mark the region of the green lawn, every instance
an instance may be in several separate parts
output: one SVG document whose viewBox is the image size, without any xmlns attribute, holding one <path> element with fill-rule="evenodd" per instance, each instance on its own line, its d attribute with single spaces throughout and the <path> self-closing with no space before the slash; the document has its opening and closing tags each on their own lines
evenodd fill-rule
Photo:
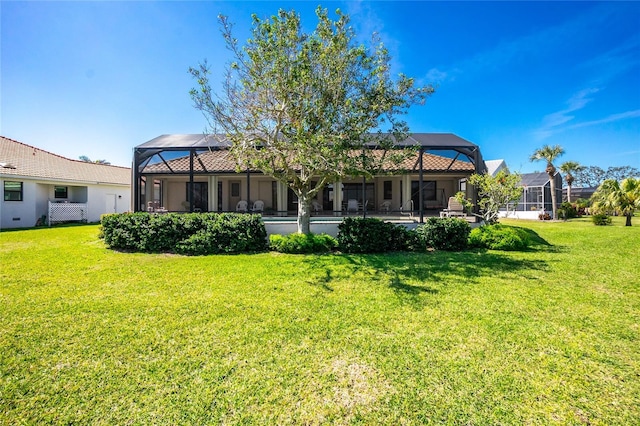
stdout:
<svg viewBox="0 0 640 426">
<path fill-rule="evenodd" d="M 611 227 L 595 227 L 586 219 L 556 223 L 503 221 L 531 229 L 540 239 L 532 251 L 310 256 L 273 254 L 189 257 L 161 254 L 128 254 L 106 250 L 95 225 L 0 232 L 0 424 L 385 424 L 468 424 L 472 425 L 551 424 L 631 425 L 640 423 L 640 222 L 629 228 L 617 217 Z"/>
</svg>

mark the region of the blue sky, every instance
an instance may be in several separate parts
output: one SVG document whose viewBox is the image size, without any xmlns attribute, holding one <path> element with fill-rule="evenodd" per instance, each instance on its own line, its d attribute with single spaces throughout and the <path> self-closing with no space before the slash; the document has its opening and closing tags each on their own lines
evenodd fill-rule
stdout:
<svg viewBox="0 0 640 426">
<path fill-rule="evenodd" d="M 4 1 L 0 3 L 1 28 L 0 125 L 1 135 L 71 158 L 105 159 L 117 165 L 130 166 L 133 147 L 164 133 L 203 133 L 206 123 L 200 112 L 194 109 L 188 93 L 195 83 L 186 71 L 206 58 L 220 77 L 229 56 L 222 42 L 216 18 L 220 13 L 230 16 L 240 41 L 248 38 L 251 13 L 268 18 L 280 8 L 297 10 L 309 31 L 316 23 L 314 8 L 319 4 L 333 12 L 337 7 L 350 15 L 358 35 L 365 41 L 373 31 L 379 33 L 393 58 L 393 73 L 405 73 L 420 82 L 437 84 L 436 93 L 422 106 L 413 106 L 406 118 L 413 132 L 452 132 L 479 145 L 486 159 L 504 158 L 513 171 L 527 172 L 544 169 L 544 164 L 528 162 L 532 152 L 544 144 L 559 144 L 567 151 L 558 163 L 569 160 L 602 167 L 629 165 L 640 169 L 640 2 L 324 2 L 256 2 L 154 1 L 58 2 Z"/>
</svg>

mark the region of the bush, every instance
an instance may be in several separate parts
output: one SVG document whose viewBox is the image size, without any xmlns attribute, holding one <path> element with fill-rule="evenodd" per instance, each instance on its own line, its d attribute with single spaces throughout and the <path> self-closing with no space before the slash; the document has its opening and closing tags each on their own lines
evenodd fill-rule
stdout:
<svg viewBox="0 0 640 426">
<path fill-rule="evenodd" d="M 568 202 L 563 202 L 558 210 L 558 217 L 563 219 L 566 220 L 578 217 L 579 215 L 577 210 L 575 206 Z"/>
<path fill-rule="evenodd" d="M 551 220 L 551 218 L 550 214 L 546 213 L 540 213 L 538 216 L 539 220 Z"/>
<path fill-rule="evenodd" d="M 424 224 L 416 228 L 417 237 L 421 247 L 432 248 L 437 250 L 458 251 L 464 250 L 467 246 L 468 242 L 468 238 L 471 230 L 469 223 L 465 220 L 457 218 L 444 218 L 430 217 Z"/>
<path fill-rule="evenodd" d="M 197 255 L 254 251 L 264 251 L 267 247 L 266 230 L 259 215 L 224 213 L 202 213 L 180 214 L 171 213 L 159 215 L 140 212 L 131 214 L 114 214 L 104 215 L 101 219 L 101 235 L 108 247 L 115 249 L 145 252 L 175 252 L 180 254 Z"/>
<path fill-rule="evenodd" d="M 508 251 L 523 250 L 531 245 L 531 239 L 525 230 L 517 227 L 495 224 L 480 227 L 472 230 L 469 237 L 469 244 L 471 247 L 486 248 L 496 250 L 503 250 Z"/>
<path fill-rule="evenodd" d="M 338 246 L 339 250 L 346 253 L 375 253 L 406 250 L 408 245 L 409 238 L 409 231 L 403 226 L 385 222 L 381 220 L 373 218 L 353 218 L 347 217 L 338 226 L 339 231 L 337 236 Z"/>
<path fill-rule="evenodd" d="M 602 226 L 611 225 L 612 223 L 612 218 L 605 214 L 593 214 L 592 219 L 593 223 L 597 226 Z"/>
<path fill-rule="evenodd" d="M 325 234 L 303 234 L 295 233 L 284 236 L 276 234 L 271 235 L 269 239 L 270 245 L 270 249 L 278 252 L 294 254 L 317 253 L 324 253 L 329 252 L 336 248 L 338 244 L 336 239 L 329 235 Z"/>
</svg>

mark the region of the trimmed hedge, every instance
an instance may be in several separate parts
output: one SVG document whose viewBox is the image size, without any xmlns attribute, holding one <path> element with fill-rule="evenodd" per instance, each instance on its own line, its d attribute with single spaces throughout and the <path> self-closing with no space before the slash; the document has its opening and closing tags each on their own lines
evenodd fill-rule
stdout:
<svg viewBox="0 0 640 426">
<path fill-rule="evenodd" d="M 172 252 L 189 255 L 202 255 L 220 253 L 231 253 L 263 251 L 267 249 L 266 231 L 260 215 L 225 213 L 196 213 L 182 214 L 170 213 L 161 215 L 140 212 L 136 213 L 113 214 L 103 215 L 101 219 L 101 236 L 109 248 L 143 252 Z"/>
<path fill-rule="evenodd" d="M 493 224 L 480 227 L 472 230 L 469 237 L 469 245 L 473 247 L 507 251 L 512 251 L 523 250 L 527 248 L 531 245 L 531 239 L 525 230 L 521 228 L 498 224 Z"/>
<path fill-rule="evenodd" d="M 374 218 L 355 218 L 347 217 L 338 226 L 338 230 L 337 238 L 339 250 L 346 253 L 378 253 L 394 251 L 402 251 L 407 250 L 411 239 L 409 232 L 404 226 L 396 225 Z"/>
<path fill-rule="evenodd" d="M 336 248 L 338 244 L 336 239 L 329 235 L 325 234 L 305 234 L 293 233 L 295 234 L 284 235 L 274 234 L 270 236 L 270 249 L 282 253 L 296 254 L 323 253 L 329 252 Z"/>
<path fill-rule="evenodd" d="M 447 218 L 429 217 L 423 225 L 417 227 L 416 230 L 418 241 L 421 246 L 437 250 L 456 251 L 462 251 L 467 247 L 468 239 L 471 229 L 470 225 L 466 220 L 457 218 Z"/>
</svg>

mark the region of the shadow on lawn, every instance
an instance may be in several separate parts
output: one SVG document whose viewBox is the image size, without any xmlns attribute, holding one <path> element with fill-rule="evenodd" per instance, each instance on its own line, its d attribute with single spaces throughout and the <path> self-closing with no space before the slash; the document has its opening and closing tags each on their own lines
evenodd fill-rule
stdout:
<svg viewBox="0 0 640 426">
<path fill-rule="evenodd" d="M 417 296 L 421 294 L 437 294 L 439 286 L 463 283 L 474 284 L 485 278 L 517 274 L 519 278 L 536 279 L 538 272 L 547 270 L 547 261 L 521 259 L 508 254 L 484 251 L 444 252 L 439 251 L 426 253 L 350 254 L 314 257 L 310 257 L 306 259 L 314 273 L 313 284 L 331 291 L 330 283 L 335 279 L 358 276 L 366 280 L 369 276 L 371 281 L 384 283 L 398 295 Z"/>
</svg>

